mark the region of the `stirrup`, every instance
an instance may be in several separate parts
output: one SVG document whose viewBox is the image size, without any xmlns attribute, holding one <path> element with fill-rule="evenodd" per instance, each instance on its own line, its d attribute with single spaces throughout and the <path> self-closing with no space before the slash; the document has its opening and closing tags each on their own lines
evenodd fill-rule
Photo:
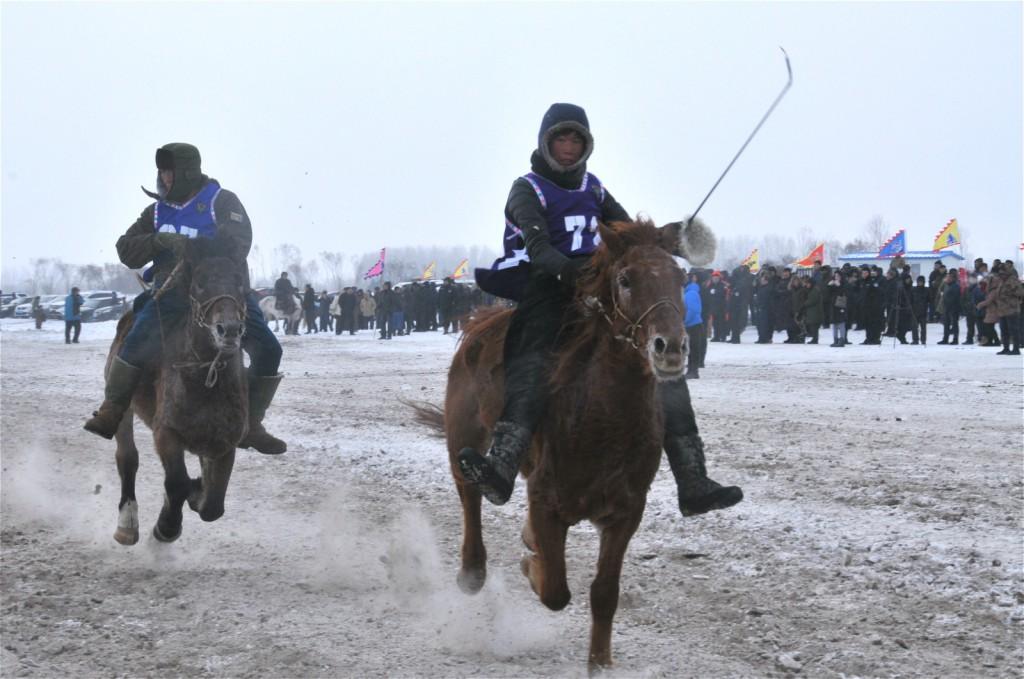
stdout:
<svg viewBox="0 0 1024 679">
<path fill-rule="evenodd" d="M 511 497 L 514 487 L 514 476 L 511 482 L 502 477 L 487 458 L 471 448 L 464 448 L 459 454 L 457 460 L 461 473 L 466 482 L 476 487 L 489 502 L 498 506 L 506 504 Z"/>
</svg>

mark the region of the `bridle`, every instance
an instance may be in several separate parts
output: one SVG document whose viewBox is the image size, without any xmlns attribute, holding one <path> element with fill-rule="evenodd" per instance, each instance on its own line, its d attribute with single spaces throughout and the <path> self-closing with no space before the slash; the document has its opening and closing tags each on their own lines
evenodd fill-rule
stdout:
<svg viewBox="0 0 1024 679">
<path fill-rule="evenodd" d="M 650 314 L 661 306 L 669 306 L 681 317 L 682 313 L 676 304 L 666 297 L 661 298 L 648 307 L 635 321 L 631 320 L 621 309 L 618 304 L 613 282 L 611 296 L 614 314 L 626 321 L 627 325 L 624 333 L 615 335 L 615 339 L 623 341 L 639 351 L 640 347 L 638 335 L 643 320 Z M 615 325 L 612 316 L 607 313 L 599 300 L 595 298 L 586 299 L 586 305 L 596 309 L 613 329 Z"/>
</svg>

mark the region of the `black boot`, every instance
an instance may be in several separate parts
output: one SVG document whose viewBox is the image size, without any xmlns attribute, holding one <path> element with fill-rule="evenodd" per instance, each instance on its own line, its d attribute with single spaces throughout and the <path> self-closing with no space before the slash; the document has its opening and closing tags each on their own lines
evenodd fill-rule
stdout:
<svg viewBox="0 0 1024 679">
<path fill-rule="evenodd" d="M 706 472 L 703 443 L 699 435 L 690 434 L 681 436 L 666 436 L 665 445 L 665 452 L 677 484 L 679 508 L 684 516 L 696 515 L 733 506 L 743 499 L 742 490 L 736 486 L 723 486 L 708 477 Z"/>
<path fill-rule="evenodd" d="M 105 399 L 100 407 L 84 425 L 84 429 L 108 439 L 113 438 L 131 402 L 132 397 L 141 377 L 141 369 L 126 362 L 119 357 L 115 357 L 111 362 L 109 372 L 106 377 Z"/>
<path fill-rule="evenodd" d="M 510 499 L 518 471 L 532 439 L 532 433 L 526 428 L 513 422 L 499 421 L 495 425 L 490 446 L 485 457 L 472 448 L 465 448 L 459 453 L 458 462 L 462 475 L 470 484 L 475 485 L 489 502 L 496 505 L 503 505 Z"/>
<path fill-rule="evenodd" d="M 240 448 L 253 448 L 264 454 L 283 454 L 287 449 L 286 442 L 273 436 L 263 427 L 262 422 L 275 394 L 283 375 L 279 374 L 274 376 L 255 376 L 251 372 L 247 375 L 249 403 L 249 424 L 247 436 L 236 445 Z"/>
</svg>

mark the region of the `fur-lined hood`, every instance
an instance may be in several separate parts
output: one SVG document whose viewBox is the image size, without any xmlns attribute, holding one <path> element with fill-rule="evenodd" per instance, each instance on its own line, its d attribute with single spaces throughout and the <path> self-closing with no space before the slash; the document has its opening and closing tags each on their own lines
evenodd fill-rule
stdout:
<svg viewBox="0 0 1024 679">
<path fill-rule="evenodd" d="M 538 144 L 537 151 L 551 171 L 560 174 L 582 174 L 585 170 L 586 163 L 594 149 L 594 140 L 589 128 L 589 121 L 583 108 L 574 104 L 564 103 L 556 103 L 551 105 L 543 117 L 538 136 Z M 584 150 L 579 161 L 568 167 L 562 166 L 550 155 L 550 142 L 555 135 L 569 130 L 577 132 L 584 138 Z"/>
</svg>

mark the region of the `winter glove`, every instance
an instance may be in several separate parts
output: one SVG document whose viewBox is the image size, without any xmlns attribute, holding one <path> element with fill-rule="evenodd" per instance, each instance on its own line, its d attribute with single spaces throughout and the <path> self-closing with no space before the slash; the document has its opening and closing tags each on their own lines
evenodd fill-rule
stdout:
<svg viewBox="0 0 1024 679">
<path fill-rule="evenodd" d="M 574 288 L 582 270 L 589 262 L 589 258 L 580 258 L 569 259 L 563 267 L 558 277 L 561 282 L 567 286 Z"/>
<path fill-rule="evenodd" d="M 181 234 L 169 232 L 161 232 L 156 234 L 155 239 L 159 248 L 170 251 L 179 259 L 183 256 L 185 249 L 185 244 L 189 238 Z"/>
</svg>

